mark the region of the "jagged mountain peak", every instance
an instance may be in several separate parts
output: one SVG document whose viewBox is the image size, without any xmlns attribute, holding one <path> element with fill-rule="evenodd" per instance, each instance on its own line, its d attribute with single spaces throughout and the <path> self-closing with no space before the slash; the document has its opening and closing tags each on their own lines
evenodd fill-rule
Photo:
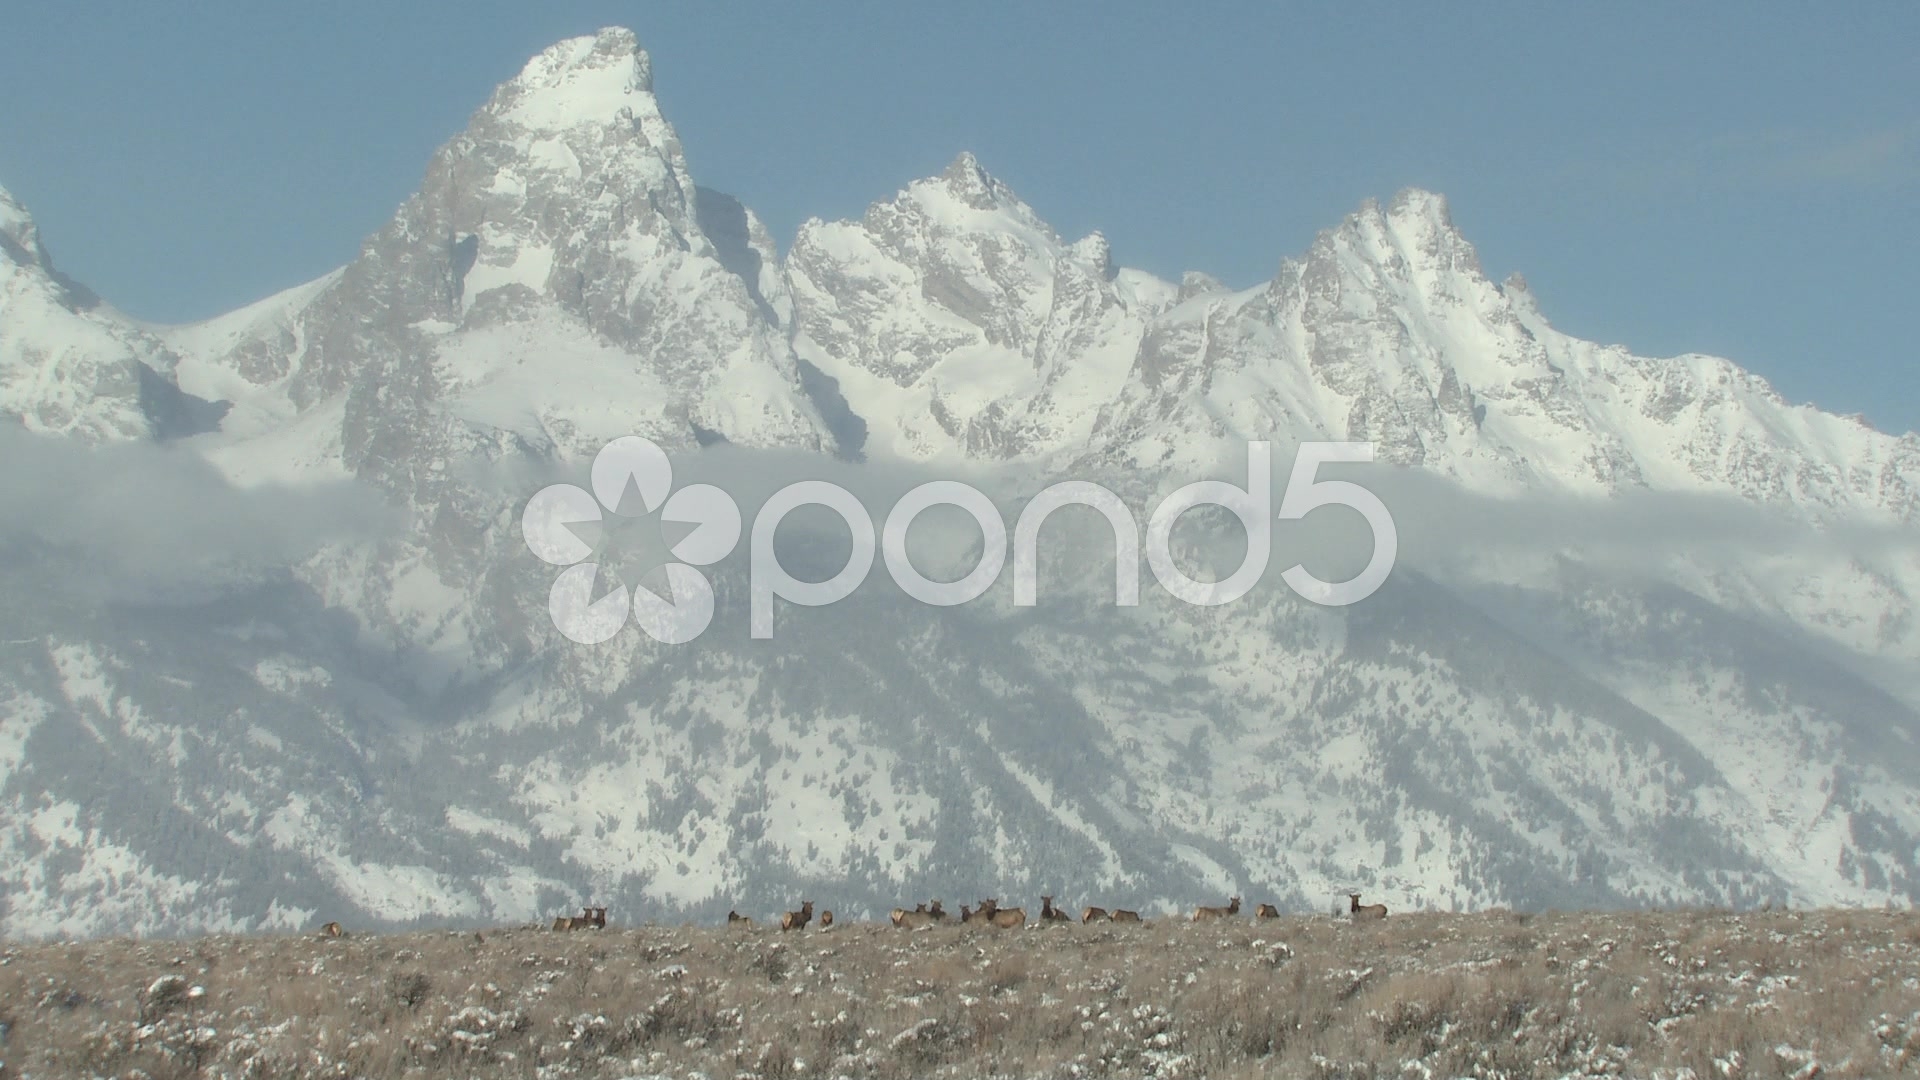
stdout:
<svg viewBox="0 0 1920 1080">
<path fill-rule="evenodd" d="M 1098 230 L 1070 243 L 967 151 L 936 176 L 913 181 L 891 199 L 872 203 L 859 221 L 810 221 L 802 227 L 785 265 L 795 298 L 796 350 L 808 363 L 832 377 L 869 426 L 873 454 L 923 460 L 951 454 L 1002 459 L 1054 452 L 1089 438 L 1103 404 L 1120 394 L 1144 318 L 1175 301 L 1176 286 L 1116 266 L 1108 238 Z"/>
<path fill-rule="evenodd" d="M 585 122 L 603 122 L 617 116 L 620 110 L 644 103 L 650 109 L 653 86 L 651 61 L 631 30 L 612 26 L 597 33 L 559 41 L 531 59 L 516 77 L 498 86 L 486 110 L 530 127 L 562 128 Z"/>
<path fill-rule="evenodd" d="M 1111 279 L 1117 271 L 1113 258 L 1111 243 L 1102 231 L 1096 230 L 1069 246 L 1068 254 L 1089 267 L 1101 278 Z"/>
<path fill-rule="evenodd" d="M 962 151 L 942 172 L 938 178 L 948 191 L 963 202 L 978 209 L 993 209 L 1003 203 L 1019 203 L 1009 188 L 986 170 L 971 151 Z"/>
<path fill-rule="evenodd" d="M 515 77 L 501 84 L 461 135 L 442 148 L 429 172 L 429 187 L 435 172 L 462 163 L 485 186 L 474 194 L 500 204 L 549 191 L 579 201 L 639 202 L 673 218 L 691 214 L 693 183 L 676 133 L 663 115 L 653 94 L 652 63 L 632 31 L 618 27 L 557 43 L 538 54 Z"/>
<path fill-rule="evenodd" d="M 1182 301 L 1201 295 L 1229 292 L 1228 286 L 1218 278 L 1202 271 L 1189 270 L 1182 274 L 1178 287 L 1178 299 Z"/>
<path fill-rule="evenodd" d="M 225 344 L 210 365 L 263 391 L 258 426 L 274 428 L 285 411 L 306 414 L 343 402 L 337 454 L 345 467 L 422 502 L 446 497 L 410 463 L 453 456 L 474 441 L 503 440 L 545 454 L 587 453 L 616 434 L 644 433 L 666 443 L 691 442 L 707 433 L 749 443 L 814 446 L 819 438 L 778 325 L 782 304 L 772 241 L 746 208 L 712 191 L 702 198 L 677 135 L 653 98 L 651 62 L 631 31 L 615 28 L 551 45 L 500 86 L 428 163 L 421 186 L 334 279 Z M 619 414 L 597 406 L 609 392 L 636 404 Z"/>
<path fill-rule="evenodd" d="M 1335 228 L 1322 233 L 1308 257 L 1362 263 L 1382 268 L 1398 275 L 1411 272 L 1458 273 L 1477 280 L 1484 277 L 1474 247 L 1456 227 L 1444 195 L 1414 187 L 1404 188 L 1385 204 L 1369 198 Z"/>
<path fill-rule="evenodd" d="M 912 181 L 892 198 L 873 203 L 860 224 L 869 230 L 894 231 L 907 227 L 919 232 L 937 232 L 957 237 L 1012 233 L 1021 244 L 1058 255 L 1067 244 L 1051 226 L 1007 184 L 988 171 L 971 152 L 961 152 L 940 174 Z"/>
<path fill-rule="evenodd" d="M 0 186 L 0 265 L 10 262 L 30 271 L 64 307 L 76 311 L 94 308 L 99 304 L 99 297 L 86 287 L 57 269 L 50 254 L 43 245 L 38 225 L 25 205 Z"/>
<path fill-rule="evenodd" d="M 1388 203 L 1385 212 L 1387 217 L 1398 222 L 1423 223 L 1438 229 L 1453 230 L 1449 204 L 1444 194 L 1410 185 L 1400 190 Z"/>
<path fill-rule="evenodd" d="M 1411 234 L 1418 233 L 1457 233 L 1446 196 L 1441 193 L 1409 185 L 1384 202 L 1375 196 L 1367 198 L 1343 219 L 1342 228 L 1366 228 Z"/>
</svg>

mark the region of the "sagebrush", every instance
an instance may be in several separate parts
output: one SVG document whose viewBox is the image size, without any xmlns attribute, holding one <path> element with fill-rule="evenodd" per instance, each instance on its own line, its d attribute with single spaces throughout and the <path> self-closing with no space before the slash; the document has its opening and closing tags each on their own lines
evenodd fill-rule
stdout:
<svg viewBox="0 0 1920 1080">
<path fill-rule="evenodd" d="M 909 932 L 871 923 L 785 934 L 770 928 L 633 927 L 563 933 L 534 928 L 385 935 L 224 937 L 9 945 L 0 959 L 0 1017 L 9 1076 L 25 1077 L 707 1077 L 1492 1077 L 1616 1075 L 1713 1078 L 1901 1075 L 1920 1072 L 1920 918 L 1906 911 L 1403 915 L 1364 925 L 1325 916 L 1083 925 L 1037 924 L 1018 930 L 943 925 Z"/>
</svg>

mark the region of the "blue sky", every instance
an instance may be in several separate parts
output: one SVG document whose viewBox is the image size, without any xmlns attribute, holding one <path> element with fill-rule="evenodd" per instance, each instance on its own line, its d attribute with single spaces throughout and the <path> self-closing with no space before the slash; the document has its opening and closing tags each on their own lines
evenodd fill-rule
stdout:
<svg viewBox="0 0 1920 1080">
<path fill-rule="evenodd" d="M 849 2 L 797 5 L 440 3 L 110 4 L 83 1 L 11 7 L 0 79 L 0 181 L 31 209 L 60 265 L 133 315 L 165 322 L 209 316 L 343 264 L 417 184 L 428 157 L 530 55 L 555 40 L 613 24 L 632 26 L 655 59 L 656 89 L 702 183 L 736 193 L 767 220 L 784 245 L 806 216 L 848 217 L 969 148 L 1065 235 L 1104 230 L 1122 262 L 1168 276 L 1200 268 L 1239 286 L 1258 282 L 1361 202 L 1413 184 L 1443 191 L 1490 275 L 1524 272 L 1550 318 L 1567 331 L 1651 353 L 1717 352 L 1767 376 L 1788 398 L 1864 415 L 1885 431 L 1920 429 L 1920 357 L 1911 316 L 1920 279 L 1920 4 L 1734 5 L 1669 10 L 1663 5 L 1443 6 L 1214 4 L 1194 14 L 1164 4 L 970 3 L 945 11 Z"/>
</svg>

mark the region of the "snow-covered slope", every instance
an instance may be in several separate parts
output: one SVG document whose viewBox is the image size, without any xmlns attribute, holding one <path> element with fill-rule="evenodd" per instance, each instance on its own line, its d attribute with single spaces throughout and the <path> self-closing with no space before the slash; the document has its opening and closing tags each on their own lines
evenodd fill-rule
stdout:
<svg viewBox="0 0 1920 1080">
<path fill-rule="evenodd" d="M 1919 441 L 1783 401 L 1759 378 L 1715 357 L 1648 358 L 1560 334 L 1520 280 L 1489 281 L 1437 195 L 1412 190 L 1355 212 L 1267 282 L 1237 291 L 1197 272 L 1174 284 L 1121 266 L 1101 234 L 1069 242 L 969 154 L 848 222 L 808 221 L 785 258 L 748 208 L 695 182 L 632 33 L 616 29 L 554 45 L 504 85 L 430 161 L 422 186 L 340 271 L 195 327 L 141 327 L 55 274 L 24 211 L 0 194 L 0 414 L 61 442 L 153 442 L 217 467 L 235 500 L 315 496 L 358 481 L 405 515 L 388 533 L 326 542 L 285 570 L 101 600 L 76 552 L 14 520 L 0 540 L 0 930 L 20 934 L 366 920 L 519 919 L 600 899 L 630 918 L 781 905 L 800 889 L 854 915 L 905 896 L 1066 894 L 1145 908 L 1242 891 L 1305 907 L 1351 885 L 1399 906 L 1920 900 Z M 1243 459 L 1246 440 L 1368 439 L 1389 465 L 1408 557 L 1378 596 L 1337 611 L 1299 602 L 1273 578 L 1232 606 L 1189 608 L 1149 587 L 1139 608 L 1112 606 L 1111 537 L 1049 525 L 1039 608 L 1016 608 L 1000 593 L 945 611 L 873 587 L 827 609 L 783 608 L 775 641 L 748 639 L 743 565 L 715 568 L 715 627 L 690 646 L 662 647 L 630 630 L 599 649 L 566 642 L 546 618 L 552 569 L 529 556 L 516 525 L 527 496 L 555 474 L 579 480 L 601 444 L 635 433 L 674 449 L 687 470 L 762 491 L 774 476 L 830 474 L 885 490 L 905 478 L 1100 479 L 1137 498 Z M 1198 525 L 1182 555 L 1231 565 L 1236 541 Z M 1605 559 L 1579 540 L 1637 532 L 1669 541 Z M 1454 514 L 1528 525 L 1519 540 Z M 1760 521 L 1793 543 L 1744 543 Z"/>
<path fill-rule="evenodd" d="M 31 431 L 62 434 L 93 441 L 180 435 L 218 421 L 219 409 L 182 395 L 172 379 L 176 357 L 159 341 L 100 302 L 99 298 L 56 270 L 27 211 L 5 190 L 0 188 L 0 419 L 14 419 Z"/>
</svg>

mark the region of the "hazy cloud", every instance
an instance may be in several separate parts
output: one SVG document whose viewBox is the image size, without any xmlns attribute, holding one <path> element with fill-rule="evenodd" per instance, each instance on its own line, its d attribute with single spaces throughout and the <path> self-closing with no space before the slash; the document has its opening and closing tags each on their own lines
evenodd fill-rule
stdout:
<svg viewBox="0 0 1920 1080">
<path fill-rule="evenodd" d="M 189 588 L 247 580 L 296 563 L 329 542 L 376 536 L 398 524 L 398 515 L 369 490 L 348 482 L 297 488 L 237 488 L 200 456 L 179 447 L 134 442 L 92 446 L 68 439 L 32 435 L 14 426 L 0 425 L 0 560 L 14 564 L 48 554 L 58 558 L 79 594 Z"/>
<path fill-rule="evenodd" d="M 1731 496 L 1631 492 L 1607 498 L 1534 494 L 1510 499 L 1474 494 L 1442 476 L 1386 466 L 1323 466 L 1319 478 L 1356 480 L 1383 500 L 1397 525 L 1400 565 L 1447 576 L 1500 558 L 1560 554 L 1644 576 L 1663 577 L 1676 559 L 1703 567 L 1752 567 L 1757 559 L 1920 559 L 1920 539 L 1894 526 L 1853 525 L 1822 528 Z M 743 548 L 758 506 L 779 487 L 802 479 L 833 481 L 858 496 L 879 530 L 898 498 L 918 484 L 936 480 L 964 480 L 994 497 L 1010 534 L 1026 502 L 1049 484 L 1068 479 L 1106 484 L 1131 508 L 1143 538 L 1151 511 L 1172 488 L 1201 478 L 1245 483 L 1245 459 L 1151 485 L 1143 477 L 1122 472 L 1043 473 L 1028 467 L 955 470 L 910 464 L 850 464 L 817 455 L 721 447 L 675 457 L 675 484 L 711 483 L 730 493 L 743 510 Z M 1325 508 L 1298 522 L 1275 522 L 1267 586 L 1278 586 L 1278 571 L 1299 561 L 1326 580 L 1342 580 L 1358 572 L 1372 552 L 1366 526 L 1358 512 Z M 920 517 L 910 538 L 917 565 L 932 577 L 943 561 L 962 574 L 977 560 L 978 527 L 961 512 L 941 510 Z M 1174 537 L 1213 565 L 1237 566 L 1245 535 L 1223 514 L 1189 514 Z M 519 506 L 545 483 L 585 483 L 586 462 L 561 467 L 517 466 L 468 476 Z M 1048 544 L 1090 545 L 1110 552 L 1111 532 L 1089 509 L 1050 517 L 1042 538 L 1043 564 Z M 844 538 L 845 528 L 828 512 L 790 517 L 795 531 Z M 1292 458 L 1289 448 L 1276 448 L 1270 506 L 1278 511 Z M 1093 561 L 1111 572 L 1111 555 L 1100 554 Z"/>
</svg>

